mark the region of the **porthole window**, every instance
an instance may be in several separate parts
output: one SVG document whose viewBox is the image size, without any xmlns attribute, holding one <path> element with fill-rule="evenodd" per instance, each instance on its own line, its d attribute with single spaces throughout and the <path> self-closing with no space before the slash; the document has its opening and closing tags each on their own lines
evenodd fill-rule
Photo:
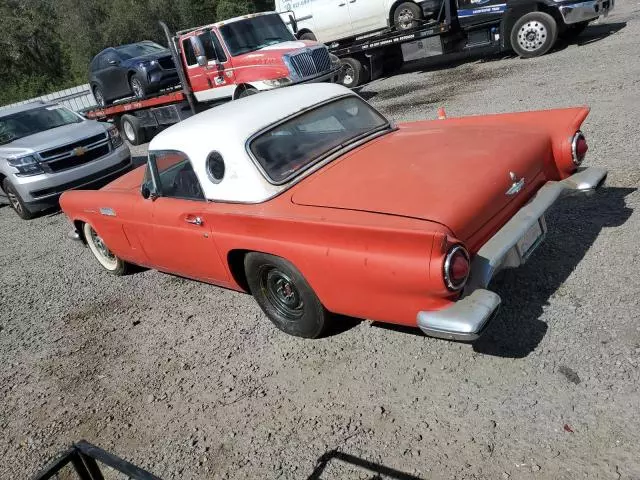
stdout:
<svg viewBox="0 0 640 480">
<path fill-rule="evenodd" d="M 215 151 L 210 153 L 207 159 L 207 172 L 209 177 L 212 182 L 216 183 L 220 183 L 224 177 L 225 171 L 225 165 L 224 160 L 222 156 L 219 152 Z"/>
</svg>

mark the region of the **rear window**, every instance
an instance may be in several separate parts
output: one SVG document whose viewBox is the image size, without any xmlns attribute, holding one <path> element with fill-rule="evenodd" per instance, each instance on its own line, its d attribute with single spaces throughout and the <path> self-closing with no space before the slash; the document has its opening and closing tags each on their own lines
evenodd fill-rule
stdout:
<svg viewBox="0 0 640 480">
<path fill-rule="evenodd" d="M 317 107 L 301 114 L 261 134 L 251 141 L 249 149 L 270 181 L 277 184 L 284 183 L 340 148 L 347 146 L 372 133 L 389 127 L 389 122 L 359 97 L 349 96 Z"/>
</svg>

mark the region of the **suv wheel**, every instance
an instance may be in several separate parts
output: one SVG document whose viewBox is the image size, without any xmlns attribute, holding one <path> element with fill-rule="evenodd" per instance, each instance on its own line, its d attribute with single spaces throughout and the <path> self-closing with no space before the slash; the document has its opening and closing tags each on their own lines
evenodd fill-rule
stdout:
<svg viewBox="0 0 640 480">
<path fill-rule="evenodd" d="M 25 220 L 32 219 L 35 215 L 27 207 L 17 191 L 14 186 L 10 183 L 8 179 L 5 179 L 2 185 L 2 187 L 8 198 L 10 205 L 19 217 Z"/>
<path fill-rule="evenodd" d="M 143 99 L 147 96 L 147 92 L 144 83 L 136 73 L 130 79 L 130 84 L 131 90 L 134 96 L 139 99 Z"/>
<path fill-rule="evenodd" d="M 99 87 L 94 87 L 93 93 L 97 104 L 101 107 L 105 107 L 107 104 L 102 91 Z"/>
</svg>

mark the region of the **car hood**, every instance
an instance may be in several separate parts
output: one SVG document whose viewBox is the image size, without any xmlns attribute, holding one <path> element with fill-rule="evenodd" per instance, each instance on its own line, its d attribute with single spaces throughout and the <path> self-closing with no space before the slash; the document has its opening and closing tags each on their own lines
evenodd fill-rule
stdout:
<svg viewBox="0 0 640 480">
<path fill-rule="evenodd" d="M 528 189 L 534 187 L 534 179 L 540 180 L 544 163 L 552 154 L 549 136 L 516 129 L 466 126 L 426 127 L 422 125 L 404 125 L 335 161 L 300 184 L 293 194 L 292 199 L 295 204 L 373 212 L 434 221 L 446 226 L 461 240 L 467 240 L 511 202 L 528 194 Z M 516 195 L 506 195 L 513 182 L 510 172 L 525 180 L 526 189 Z"/>
<path fill-rule="evenodd" d="M 149 54 L 136 57 L 129 59 L 126 62 L 129 64 L 134 64 L 146 61 L 156 60 L 167 57 L 171 58 L 171 53 L 168 49 L 163 51 Z"/>
<path fill-rule="evenodd" d="M 121 176 L 103 187 L 101 190 L 108 191 L 126 191 L 139 190 L 143 180 L 146 168 L 147 166 L 143 165 Z"/>
<path fill-rule="evenodd" d="M 104 125 L 96 121 L 82 121 L 84 122 L 66 125 L 21 138 L 4 145 L 0 146 L 0 156 L 7 157 L 12 156 L 25 155 L 58 147 L 68 144 L 102 133 L 106 133 L 106 129 Z"/>
</svg>

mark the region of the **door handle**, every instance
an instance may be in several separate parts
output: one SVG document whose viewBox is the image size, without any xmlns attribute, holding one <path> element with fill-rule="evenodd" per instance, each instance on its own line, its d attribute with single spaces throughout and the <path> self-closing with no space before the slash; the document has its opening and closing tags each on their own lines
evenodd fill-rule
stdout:
<svg viewBox="0 0 640 480">
<path fill-rule="evenodd" d="M 190 217 L 186 217 L 185 220 L 187 223 L 199 226 L 203 224 L 203 221 L 201 217 L 197 216 L 193 217 L 194 216 L 188 216 Z"/>
<path fill-rule="evenodd" d="M 341 2 L 343 3 L 339 3 L 338 6 L 341 7 L 346 6 L 346 2 Z"/>
</svg>

